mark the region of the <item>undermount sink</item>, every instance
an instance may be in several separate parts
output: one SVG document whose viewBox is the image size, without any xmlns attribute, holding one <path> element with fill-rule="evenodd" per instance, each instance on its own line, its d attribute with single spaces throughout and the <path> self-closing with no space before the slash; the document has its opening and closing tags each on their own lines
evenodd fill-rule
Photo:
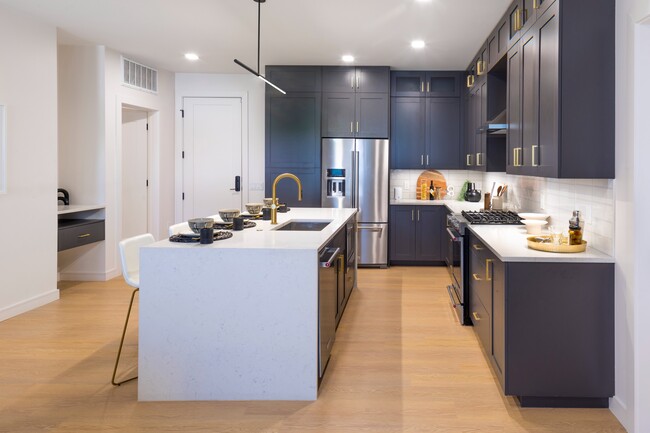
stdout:
<svg viewBox="0 0 650 433">
<path fill-rule="evenodd" d="M 274 229 L 278 231 L 321 231 L 328 225 L 333 221 L 331 220 L 290 220 L 290 221 Z"/>
</svg>

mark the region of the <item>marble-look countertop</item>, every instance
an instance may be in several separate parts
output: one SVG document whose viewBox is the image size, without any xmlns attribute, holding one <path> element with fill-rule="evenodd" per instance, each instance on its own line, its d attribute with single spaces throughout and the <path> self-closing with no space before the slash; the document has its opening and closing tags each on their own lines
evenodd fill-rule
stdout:
<svg viewBox="0 0 650 433">
<path fill-rule="evenodd" d="M 175 243 L 165 239 L 146 248 L 183 248 L 246 249 L 312 249 L 316 250 L 325 245 L 347 221 L 357 213 L 356 209 L 308 208 L 292 208 L 288 213 L 278 213 L 278 225 L 272 225 L 270 221 L 265 221 L 260 219 L 252 220 L 257 227 L 232 232 L 234 237 L 224 240 L 216 241 L 212 244 L 203 245 L 196 243 Z M 292 220 L 328 221 L 332 220 L 330 224 L 320 231 L 280 231 L 274 230 Z M 221 222 L 220 218 L 216 216 L 214 221 Z M 191 233 L 188 226 L 187 232 Z"/>
<path fill-rule="evenodd" d="M 503 262 L 545 262 L 600 263 L 611 263 L 615 262 L 613 257 L 588 246 L 587 251 L 580 253 L 551 253 L 530 249 L 527 245 L 527 237 L 532 236 L 526 232 L 525 226 L 495 225 L 471 225 L 467 227 Z M 391 200 L 390 205 L 445 205 L 452 213 L 459 213 L 463 211 L 474 211 L 482 209 L 483 201 L 475 203 L 465 201 L 449 200 L 424 200 L 409 199 L 405 200 Z"/>
</svg>

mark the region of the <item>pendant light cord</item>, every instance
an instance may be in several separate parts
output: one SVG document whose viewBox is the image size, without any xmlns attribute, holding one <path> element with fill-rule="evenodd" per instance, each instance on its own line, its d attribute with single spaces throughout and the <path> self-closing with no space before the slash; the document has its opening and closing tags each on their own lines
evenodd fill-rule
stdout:
<svg viewBox="0 0 650 433">
<path fill-rule="evenodd" d="M 260 39 L 261 29 L 261 2 L 258 2 L 258 50 L 257 55 L 258 53 L 257 64 L 257 72 L 259 75 L 260 71 L 260 45 L 261 37 Z"/>
</svg>

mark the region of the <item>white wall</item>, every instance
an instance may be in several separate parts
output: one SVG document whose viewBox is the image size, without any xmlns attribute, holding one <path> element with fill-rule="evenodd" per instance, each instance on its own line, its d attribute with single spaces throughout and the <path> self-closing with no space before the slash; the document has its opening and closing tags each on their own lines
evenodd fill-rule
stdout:
<svg viewBox="0 0 650 433">
<path fill-rule="evenodd" d="M 250 74 L 200 74 L 178 73 L 176 77 L 176 113 L 180 112 L 184 97 L 219 97 L 244 95 L 247 99 L 248 113 L 248 130 L 244 136 L 248 135 L 248 142 L 243 143 L 243 171 L 242 175 L 243 197 L 243 202 L 261 202 L 264 197 L 265 151 L 265 90 L 264 83 Z M 177 114 L 176 133 L 176 154 L 180 156 L 182 149 L 182 118 Z M 182 162 L 179 156 L 176 167 L 176 197 L 180 198 L 182 191 Z M 182 219 L 182 202 L 177 199 L 176 215 L 177 223 Z"/>
<path fill-rule="evenodd" d="M 57 72 L 56 29 L 0 6 L 0 52 L 2 56 L 0 63 L 0 103 L 6 104 L 7 124 L 7 193 L 0 195 L 0 287 L 0 321 L 57 299 L 59 295 L 56 285 L 57 233 L 56 194 L 57 178 Z"/>
<path fill-rule="evenodd" d="M 93 244 L 59 253 L 59 264 L 61 280 L 107 280 L 120 274 L 117 244 L 121 238 L 121 157 L 122 105 L 142 107 L 150 112 L 149 140 L 150 144 L 149 166 L 150 230 L 156 238 L 165 237 L 169 225 L 174 221 L 174 74 L 158 69 L 158 94 L 153 94 L 121 85 L 122 68 L 120 54 L 103 46 L 86 45 L 82 46 L 60 46 L 59 72 L 66 75 L 59 80 L 60 92 L 59 98 L 61 139 L 59 161 L 62 172 L 59 177 L 62 185 L 70 191 L 73 203 L 94 204 L 105 204 L 106 238 L 104 242 Z"/>
</svg>

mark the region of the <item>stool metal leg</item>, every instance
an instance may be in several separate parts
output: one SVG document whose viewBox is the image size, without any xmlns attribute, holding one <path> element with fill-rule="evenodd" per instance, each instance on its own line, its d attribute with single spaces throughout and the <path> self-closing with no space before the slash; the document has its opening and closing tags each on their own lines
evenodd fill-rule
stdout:
<svg viewBox="0 0 650 433">
<path fill-rule="evenodd" d="M 116 373 L 120 359 L 124 341 L 132 308 L 135 296 L 139 289 L 140 288 L 136 288 L 132 293 L 128 311 L 119 347 L 114 369 L 111 382 L 115 386 L 119 386 L 124 383 L 128 382 L 132 380 L 137 379 L 138 376 L 133 377 L 119 382 L 115 382 Z"/>
</svg>

